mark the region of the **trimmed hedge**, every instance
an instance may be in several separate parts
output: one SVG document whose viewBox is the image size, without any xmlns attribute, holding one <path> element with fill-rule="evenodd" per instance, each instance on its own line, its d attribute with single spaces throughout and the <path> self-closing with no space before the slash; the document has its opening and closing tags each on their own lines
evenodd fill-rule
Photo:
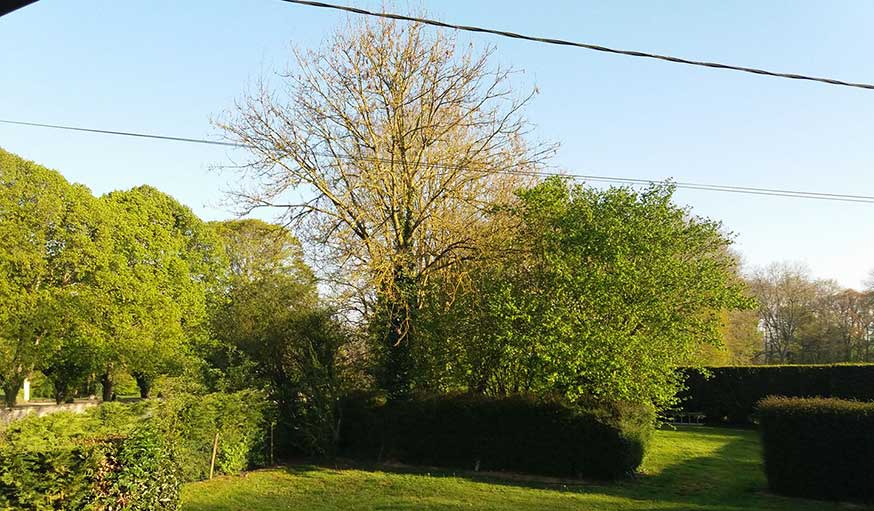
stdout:
<svg viewBox="0 0 874 511">
<path fill-rule="evenodd" d="M 342 425 L 338 449 L 341 456 L 374 461 L 396 461 L 410 464 L 474 470 L 510 471 L 555 476 L 611 479 L 633 473 L 641 463 L 654 423 L 653 411 L 645 407 L 619 406 L 583 409 L 554 400 L 541 400 L 520 396 L 498 398 L 464 395 L 440 395 L 386 403 L 385 400 L 356 398 L 347 400 L 342 407 Z"/>
<path fill-rule="evenodd" d="M 759 403 L 757 411 L 763 443 L 765 466 L 769 487 L 774 491 L 785 495 L 832 500 L 849 500 L 874 501 L 874 404 L 830 398 L 802 398 L 768 397 Z"/>
<path fill-rule="evenodd" d="M 797 365 L 739 366 L 706 368 L 712 376 L 708 378 L 695 370 L 684 370 L 686 374 L 685 384 L 687 388 L 679 394 L 682 408 L 687 412 L 704 412 L 708 423 L 739 424 L 751 424 L 757 401 L 771 395 L 779 395 L 793 397 L 831 397 L 860 400 L 874 400 L 874 364 L 836 364 L 832 365 Z"/>
<path fill-rule="evenodd" d="M 10 442 L 0 447 L 0 509 L 44 510 L 121 509 L 132 511 L 151 511 L 176 510 L 179 506 L 180 481 L 172 467 L 171 454 L 160 434 L 146 423 L 124 436 L 106 436 L 84 439 L 72 437 L 37 446 Z"/>
</svg>

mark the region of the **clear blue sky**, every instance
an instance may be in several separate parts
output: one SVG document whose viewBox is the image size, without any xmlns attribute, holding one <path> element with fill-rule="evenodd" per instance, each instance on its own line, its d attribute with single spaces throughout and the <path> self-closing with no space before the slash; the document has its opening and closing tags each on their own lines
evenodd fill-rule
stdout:
<svg viewBox="0 0 874 511">
<path fill-rule="evenodd" d="M 683 66 L 472 34 L 461 39 L 496 45 L 496 62 L 525 70 L 519 85 L 537 85 L 542 92 L 527 111 L 539 139 L 562 143 L 554 165 L 580 173 L 874 195 L 874 92 Z M 208 120 L 230 106 L 250 80 L 287 62 L 289 45 L 316 46 L 345 15 L 271 0 L 176 1 L 44 0 L 0 19 L 0 118 L 198 137 L 217 138 Z M 397 3 L 395 9 L 406 11 L 409 5 L 450 22 L 481 25 L 619 47 L 874 83 L 874 2 L 819 1 L 641 2 L 423 0 Z M 718 219 L 737 235 L 738 246 L 749 265 L 785 260 L 806 261 L 816 276 L 836 279 L 845 286 L 859 287 L 874 263 L 874 205 L 830 202 L 680 190 L 676 198 L 699 214 Z M 173 195 L 207 220 L 232 216 L 221 200 L 233 177 L 208 170 L 212 164 L 228 163 L 229 152 L 222 148 L 0 125 L 0 146 L 62 172 L 68 179 L 88 185 L 97 194 L 147 182 Z M 354 0 L 354 6 L 378 9 L 382 2 Z"/>
</svg>

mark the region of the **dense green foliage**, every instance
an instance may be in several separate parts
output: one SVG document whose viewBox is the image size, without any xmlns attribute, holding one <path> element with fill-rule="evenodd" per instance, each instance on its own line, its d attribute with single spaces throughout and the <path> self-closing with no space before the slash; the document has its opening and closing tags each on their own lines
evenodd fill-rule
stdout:
<svg viewBox="0 0 874 511">
<path fill-rule="evenodd" d="M 686 411 L 705 413 L 709 423 L 746 424 L 751 422 L 757 402 L 767 396 L 776 395 L 795 397 L 831 397 L 864 400 L 874 400 L 874 364 L 836 364 L 832 365 L 795 365 L 718 367 L 708 368 L 704 374 L 696 370 L 684 370 L 686 389 L 680 393 L 681 407 Z"/>
<path fill-rule="evenodd" d="M 60 174 L 0 150 L 0 377 L 7 405 L 12 404 L 24 379 L 38 362 L 55 363 L 57 353 L 64 353 L 64 346 L 79 346 L 90 333 L 94 296 L 90 291 L 99 279 L 106 275 L 104 263 L 110 241 L 106 230 L 99 228 L 102 212 L 87 189 L 79 185 L 69 185 Z M 70 384 L 70 378 L 64 378 L 60 387 Z M 72 349 L 68 353 L 78 355 L 80 351 Z"/>
<path fill-rule="evenodd" d="M 255 220 L 215 223 L 230 263 L 230 272 L 227 289 L 213 315 L 214 341 L 200 349 L 210 368 L 207 378 L 213 387 L 229 390 L 244 388 L 262 388 L 277 405 L 277 452 L 285 456 L 291 452 L 324 455 L 333 454 L 337 426 L 336 409 L 343 381 L 342 351 L 348 340 L 348 332 L 340 326 L 332 311 L 320 302 L 313 273 L 303 261 L 300 243 L 286 229 Z"/>
<path fill-rule="evenodd" d="M 620 400 L 666 406 L 672 402 L 680 381 L 674 369 L 693 362 L 702 344 L 719 344 L 722 310 L 749 306 L 736 272 L 736 260 L 726 251 L 730 242 L 718 223 L 696 217 L 672 203 L 671 187 L 654 187 L 642 192 L 621 188 L 603 190 L 577 185 L 555 178 L 520 192 L 518 205 L 507 212 L 519 223 L 500 258 L 472 265 L 470 291 L 434 301 L 426 328 L 434 337 L 422 358 L 433 360 L 418 375 L 435 380 L 424 384 L 431 387 L 462 386 L 473 391 L 496 395 L 519 392 L 547 395 L 558 392 L 571 399 Z M 443 303 L 452 303 L 452 307 L 440 309 Z"/>
<path fill-rule="evenodd" d="M 640 465 L 652 428 L 652 410 L 644 407 L 615 406 L 610 409 L 572 406 L 556 400 L 544 400 L 519 396 L 498 398 L 470 395 L 440 395 L 397 401 L 351 399 L 345 403 L 339 448 L 341 454 L 361 459 L 397 461 L 419 465 L 516 472 L 572 477 L 614 478 L 630 474 Z"/>
<path fill-rule="evenodd" d="M 179 481 L 170 445 L 151 421 L 142 420 L 143 409 L 110 404 L 97 411 L 79 416 L 67 413 L 60 413 L 40 418 L 27 418 L 8 427 L 0 444 L 0 508 L 38 511 L 59 510 L 106 509 L 154 511 L 177 509 L 179 504 Z"/>
<path fill-rule="evenodd" d="M 779 493 L 794 496 L 835 500 L 855 500 L 874 501 L 874 403 L 843 400 L 831 398 L 800 398 L 770 397 L 761 401 L 756 409 L 760 423 L 766 472 L 770 489 Z"/>
<path fill-rule="evenodd" d="M 143 397 L 148 397 L 151 386 L 158 375 L 179 372 L 188 346 L 208 336 L 208 299 L 219 290 L 226 266 L 219 240 L 208 226 L 173 198 L 149 186 L 141 186 L 128 191 L 113 192 L 101 198 L 113 215 L 113 255 L 117 260 L 113 280 L 102 282 L 100 325 L 109 335 L 107 340 L 98 347 L 105 360 L 102 364 L 104 396 L 108 398 L 106 385 L 112 383 L 113 370 L 119 367 L 135 375 Z"/>
<path fill-rule="evenodd" d="M 215 393 L 203 395 L 176 395 L 157 406 L 156 417 L 165 439 L 173 446 L 174 457 L 182 481 L 193 481 L 205 479 L 209 476 L 212 449 L 217 433 L 218 445 L 215 467 L 215 474 L 235 474 L 247 469 L 268 464 L 271 456 L 269 439 L 272 414 L 263 396 L 251 391 L 243 391 L 235 393 Z"/>
<path fill-rule="evenodd" d="M 232 394 L 178 395 L 159 401 L 150 401 L 131 404 L 107 403 L 81 414 L 62 412 L 40 417 L 29 417 L 8 425 L 0 437 L 0 509 L 66 510 L 97 509 L 152 510 L 177 509 L 179 483 L 186 481 L 197 481 L 208 477 L 215 438 L 218 433 L 218 446 L 215 467 L 215 474 L 236 474 L 246 469 L 267 464 L 270 456 L 269 431 L 270 417 L 266 401 L 256 393 L 247 391 Z"/>
<path fill-rule="evenodd" d="M 220 290 L 226 264 L 213 231 L 182 204 L 148 185 L 95 199 L 85 187 L 68 184 L 60 174 L 0 150 L 0 320 L 0 378 L 8 405 L 12 405 L 24 379 L 37 369 L 51 381 L 58 403 L 81 393 L 91 394 L 99 379 L 105 401 L 113 398 L 113 383 L 120 374 L 131 373 L 145 398 L 157 375 L 178 372 L 187 361 L 192 343 L 208 336 L 208 300 Z"/>
</svg>

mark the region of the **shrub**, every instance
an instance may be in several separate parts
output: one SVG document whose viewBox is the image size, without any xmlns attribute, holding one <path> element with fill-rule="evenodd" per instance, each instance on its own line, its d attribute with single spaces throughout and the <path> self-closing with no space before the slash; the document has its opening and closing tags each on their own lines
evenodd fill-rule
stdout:
<svg viewBox="0 0 874 511">
<path fill-rule="evenodd" d="M 59 412 L 40 417 L 32 415 L 8 424 L 0 436 L 0 444 L 6 443 L 37 450 L 66 445 L 73 441 L 111 436 L 124 436 L 131 432 L 147 412 L 148 403 L 127 404 L 112 402 L 89 409 L 85 413 Z"/>
<path fill-rule="evenodd" d="M 794 496 L 835 500 L 853 500 L 874 501 L 874 404 L 830 398 L 802 398 L 768 397 L 760 402 L 757 409 L 764 451 L 765 468 L 770 488 L 777 493 Z"/>
<path fill-rule="evenodd" d="M 0 449 L 0 508 L 43 510 L 121 509 L 133 511 L 157 511 L 179 509 L 179 482 L 169 450 L 156 430 L 146 423 L 132 430 L 127 436 L 107 436 L 92 438 L 80 438 L 76 435 L 66 437 L 56 436 L 49 441 L 34 445 L 29 442 L 35 435 L 25 435 L 6 442 Z"/>
<path fill-rule="evenodd" d="M 269 455 L 265 441 L 268 436 L 266 429 L 269 424 L 267 403 L 261 394 L 249 390 L 235 393 L 217 393 L 202 395 L 178 395 L 170 397 L 160 404 L 157 415 L 162 432 L 174 447 L 174 453 L 180 466 L 181 476 L 185 482 L 206 479 L 209 474 L 211 455 L 216 433 L 219 437 L 215 470 L 216 474 L 234 474 L 251 467 L 265 464 Z"/>
<path fill-rule="evenodd" d="M 82 414 L 63 412 L 40 417 L 32 416 L 9 424 L 0 434 L 0 509 L 62 510 L 85 509 L 164 510 L 177 509 L 179 482 L 203 479 L 208 476 L 214 438 L 219 433 L 219 448 L 215 466 L 217 474 L 232 474 L 263 462 L 266 458 L 264 428 L 267 406 L 260 393 L 240 392 L 235 394 L 179 395 L 160 401 L 145 401 L 134 403 L 105 403 Z"/>
<path fill-rule="evenodd" d="M 344 403 L 339 448 L 340 455 L 369 460 L 390 460 L 419 465 L 522 472 L 555 476 L 613 478 L 632 473 L 641 463 L 646 443 L 652 430 L 653 414 L 649 408 L 626 406 L 579 408 L 557 400 L 541 400 L 520 396 L 498 398 L 464 395 L 442 395 L 389 402 L 377 399 L 350 398 Z"/>
<path fill-rule="evenodd" d="M 681 405 L 685 411 L 705 413 L 709 423 L 747 424 L 751 422 L 757 401 L 769 395 L 779 395 L 793 397 L 811 397 L 820 396 L 862 400 L 874 400 L 874 364 L 835 364 L 825 365 L 741 366 L 708 368 L 709 378 L 694 370 L 686 370 L 686 390 L 680 393 Z"/>
</svg>

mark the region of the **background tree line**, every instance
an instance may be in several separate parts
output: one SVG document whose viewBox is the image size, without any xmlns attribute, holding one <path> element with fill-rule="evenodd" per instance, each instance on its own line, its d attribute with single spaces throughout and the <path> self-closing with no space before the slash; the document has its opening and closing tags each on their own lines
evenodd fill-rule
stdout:
<svg viewBox="0 0 874 511">
<path fill-rule="evenodd" d="M 749 288 L 758 305 L 754 315 L 736 319 L 733 326 L 748 333 L 751 322 L 756 327 L 757 335 L 737 335 L 735 345 L 744 363 L 807 363 L 874 362 L 874 290 L 859 291 L 841 288 L 835 281 L 813 278 L 807 268 L 800 264 L 777 263 L 754 271 L 747 278 Z"/>
</svg>

